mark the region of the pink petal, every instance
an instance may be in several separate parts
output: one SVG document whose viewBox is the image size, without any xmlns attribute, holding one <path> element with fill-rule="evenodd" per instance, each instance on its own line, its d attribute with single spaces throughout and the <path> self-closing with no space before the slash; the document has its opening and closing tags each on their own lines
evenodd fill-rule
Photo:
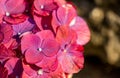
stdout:
<svg viewBox="0 0 120 78">
<path fill-rule="evenodd" d="M 42 74 L 38 74 L 38 71 L 40 70 L 34 70 L 29 66 L 31 65 L 27 65 L 23 64 L 23 67 L 24 69 L 22 77 L 25 78 L 51 78 L 48 72 L 44 71 L 44 69 L 39 69 L 43 71 L 43 73 Z"/>
<path fill-rule="evenodd" d="M 66 73 L 70 73 L 70 74 L 74 73 L 78 73 L 83 67 L 84 66 L 84 62 L 83 51 L 84 51 L 82 46 L 80 46 L 76 44 L 71 44 L 72 45 L 65 49 L 67 51 L 61 51 L 58 55 L 58 60 L 61 65 L 64 72 Z M 79 47 L 79 52 L 78 50 Z"/>
<path fill-rule="evenodd" d="M 10 0 L 6 1 L 6 2 L 5 6 L 7 10 L 7 12 L 9 12 L 10 14 L 14 14 L 23 13 L 25 9 L 25 0 L 16 0 L 18 1 L 13 0 Z"/>
<path fill-rule="evenodd" d="M 54 35 L 53 35 L 52 31 L 48 30 L 44 30 L 40 32 L 37 32 L 36 34 L 41 40 L 46 39 L 54 39 Z"/>
<path fill-rule="evenodd" d="M 78 73 L 80 71 L 80 67 L 78 65 L 82 66 L 81 65 L 83 66 L 83 64 L 82 60 L 83 62 L 83 57 L 79 57 L 79 58 L 74 55 L 66 53 L 63 53 L 62 55 L 58 57 L 58 58 L 63 70 L 65 71 L 63 72 L 70 73 Z"/>
<path fill-rule="evenodd" d="M 62 26 L 66 25 L 70 25 L 69 24 L 71 21 L 76 15 L 77 14 L 75 8 L 70 4 L 65 4 L 64 6 L 63 4 L 61 8 L 60 6 L 56 12 L 53 12 L 53 18 L 52 23 L 54 31 L 56 31 L 57 26 L 61 26 L 62 24 Z"/>
<path fill-rule="evenodd" d="M 28 49 L 25 54 L 25 58 L 28 63 L 34 64 L 41 61 L 43 59 L 43 55 L 42 52 L 40 52 L 35 49 Z"/>
<path fill-rule="evenodd" d="M 46 56 L 50 57 L 56 55 L 58 52 L 60 47 L 58 43 L 53 39 L 45 39 L 42 46 L 43 50 L 43 52 Z"/>
<path fill-rule="evenodd" d="M 50 73 L 51 77 L 52 77 L 55 78 L 53 77 L 58 78 L 65 78 L 63 69 L 62 68 L 60 64 L 58 62 L 56 70 Z"/>
<path fill-rule="evenodd" d="M 53 3 L 55 1 L 51 0 L 35 0 L 34 3 L 35 8 L 38 10 L 40 15 L 44 15 L 46 16 L 49 15 L 49 11 L 50 12 L 57 8 L 57 5 Z M 46 14 L 47 15 L 45 15 L 45 14 Z"/>
<path fill-rule="evenodd" d="M 75 32 L 76 31 L 74 31 L 71 29 L 65 26 L 60 26 L 58 29 L 56 37 L 56 39 L 61 45 L 66 44 L 72 43 L 76 41 L 77 36 Z"/>
<path fill-rule="evenodd" d="M 78 39 L 77 38 L 77 43 L 81 45 L 85 45 L 90 39 L 90 31 L 87 24 L 86 23 L 82 18 L 78 17 L 75 18 L 75 23 L 69 27 L 73 28 L 72 29 L 76 31 Z M 74 20 L 74 19 L 73 18 L 73 20 Z"/>
<path fill-rule="evenodd" d="M 66 0 L 53 0 L 60 6 L 61 6 L 65 4 L 66 4 Z"/>
<path fill-rule="evenodd" d="M 13 30 L 11 26 L 11 25 L 4 23 L 2 24 L 1 25 L 1 29 L 0 30 L 3 34 L 4 35 L 4 39 L 3 42 L 6 43 L 12 38 L 13 34 Z"/>
<path fill-rule="evenodd" d="M 23 55 L 26 50 L 31 48 L 38 49 L 40 47 L 38 47 L 40 43 L 40 38 L 37 36 L 33 34 L 27 34 L 26 36 L 25 34 L 21 40 L 21 44 L 22 54 L 23 52 Z"/>
<path fill-rule="evenodd" d="M 0 77 L 3 78 L 8 78 L 8 70 L 0 64 Z"/>
<path fill-rule="evenodd" d="M 36 65 L 39 67 L 43 68 L 49 71 L 52 71 L 56 69 L 55 65 L 53 69 L 51 69 L 54 64 L 55 64 L 57 59 L 56 56 L 52 56 L 54 57 L 45 57 L 42 59 L 43 60 L 35 64 Z"/>
</svg>

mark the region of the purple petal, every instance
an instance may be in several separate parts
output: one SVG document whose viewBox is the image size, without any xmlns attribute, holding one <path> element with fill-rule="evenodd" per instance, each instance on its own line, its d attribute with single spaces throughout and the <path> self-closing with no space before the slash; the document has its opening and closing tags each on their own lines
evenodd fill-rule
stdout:
<svg viewBox="0 0 120 78">
<path fill-rule="evenodd" d="M 24 32 L 31 31 L 32 30 L 34 26 L 33 21 L 29 18 L 27 19 L 25 19 L 27 20 L 23 22 L 16 25 L 11 25 L 13 26 L 14 34 L 14 35 L 23 34 Z"/>
</svg>

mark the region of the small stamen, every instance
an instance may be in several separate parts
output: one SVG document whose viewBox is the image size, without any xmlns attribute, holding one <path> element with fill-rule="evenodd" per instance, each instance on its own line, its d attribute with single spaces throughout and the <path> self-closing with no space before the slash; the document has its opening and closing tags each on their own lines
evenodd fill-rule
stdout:
<svg viewBox="0 0 120 78">
<path fill-rule="evenodd" d="M 39 50 L 41 53 L 42 49 L 43 48 L 38 48 L 38 52 Z"/>
<path fill-rule="evenodd" d="M 66 53 L 67 51 L 65 48 L 63 52 Z"/>
<path fill-rule="evenodd" d="M 44 5 L 41 5 L 40 8 L 43 9 L 44 9 Z"/>
<path fill-rule="evenodd" d="M 19 35 L 21 35 L 20 31 L 18 34 Z"/>
<path fill-rule="evenodd" d="M 10 13 L 8 12 L 6 12 L 6 16 L 10 16 Z"/>
<path fill-rule="evenodd" d="M 43 70 L 41 69 L 38 70 L 38 75 L 42 75 L 43 74 Z"/>
</svg>

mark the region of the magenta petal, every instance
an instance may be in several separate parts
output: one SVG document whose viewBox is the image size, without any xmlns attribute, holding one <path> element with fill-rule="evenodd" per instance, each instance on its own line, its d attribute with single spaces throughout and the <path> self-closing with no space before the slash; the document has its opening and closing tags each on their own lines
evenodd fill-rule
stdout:
<svg viewBox="0 0 120 78">
<path fill-rule="evenodd" d="M 28 35 L 24 35 L 21 41 L 21 47 L 23 55 L 24 53 L 27 49 L 32 48 L 38 49 L 38 47 L 40 43 L 40 38 L 37 36 L 33 34 L 26 34 Z"/>
<path fill-rule="evenodd" d="M 35 49 L 28 49 L 25 54 L 25 58 L 27 62 L 33 64 L 41 61 L 43 57 L 43 56 L 42 52 L 40 52 Z"/>
<path fill-rule="evenodd" d="M 56 62 L 57 59 L 56 56 L 50 57 L 46 57 L 46 56 L 42 59 L 43 60 L 35 64 L 36 65 L 39 67 L 46 69 L 50 69 L 50 70 L 47 71 L 51 71 L 56 69 L 56 67 L 55 67 L 52 69 L 51 70 L 52 67 Z"/>
<path fill-rule="evenodd" d="M 46 39 L 54 39 L 54 35 L 53 35 L 52 31 L 48 30 L 44 30 L 40 32 L 38 32 L 36 33 L 37 37 L 38 35 L 41 40 Z"/>
<path fill-rule="evenodd" d="M 25 0 L 16 0 L 18 1 L 14 0 L 10 0 L 6 1 L 6 4 L 5 5 L 8 13 L 9 12 L 10 14 L 14 14 L 23 13 L 25 9 Z"/>
<path fill-rule="evenodd" d="M 57 10 L 57 15 L 58 19 L 62 25 L 68 24 L 66 25 L 68 25 L 72 19 L 76 16 L 76 11 L 74 7 L 70 4 L 66 4 L 64 5 Z"/>
<path fill-rule="evenodd" d="M 61 45 L 68 44 L 75 42 L 77 37 L 76 32 L 71 29 L 68 27 L 64 26 L 60 26 L 58 29 L 56 36 L 56 39 Z"/>
<path fill-rule="evenodd" d="M 63 7 L 59 7 L 58 10 L 53 12 L 53 14 L 52 25 L 55 32 L 56 32 L 57 27 L 60 26 L 64 26 L 64 25 L 68 26 L 71 21 L 77 14 L 75 8 L 70 4 L 65 4 L 63 5 L 61 6 Z"/>
<path fill-rule="evenodd" d="M 60 47 L 58 43 L 53 39 L 45 39 L 43 45 L 42 44 L 43 52 L 44 54 L 49 57 L 52 56 L 56 55 L 58 52 Z"/>
<path fill-rule="evenodd" d="M 52 10 L 56 9 L 57 5 L 56 7 L 56 4 L 52 3 L 55 1 L 51 0 L 35 0 L 34 3 L 35 8 L 38 10 L 40 15 L 45 15 L 45 16 L 49 15 L 49 12 L 54 11 Z"/>
<path fill-rule="evenodd" d="M 86 23 L 82 18 L 78 17 L 74 18 L 76 19 L 72 19 L 75 20 L 75 23 L 71 24 L 71 26 L 70 27 L 74 30 L 76 31 L 78 39 L 77 38 L 77 43 L 81 45 L 85 45 L 90 39 L 90 31 L 87 24 Z"/>
</svg>

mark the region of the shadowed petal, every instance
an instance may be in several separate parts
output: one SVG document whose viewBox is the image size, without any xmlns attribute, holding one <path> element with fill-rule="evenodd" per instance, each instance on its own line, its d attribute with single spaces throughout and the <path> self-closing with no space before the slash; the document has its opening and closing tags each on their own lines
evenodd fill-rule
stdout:
<svg viewBox="0 0 120 78">
<path fill-rule="evenodd" d="M 12 58 L 6 62 L 5 67 L 6 67 L 8 71 L 8 75 L 12 74 L 14 72 L 14 68 L 16 64 L 19 59 L 17 58 Z"/>
<path fill-rule="evenodd" d="M 8 78 L 8 70 L 0 64 L 0 78 Z"/>
<path fill-rule="evenodd" d="M 58 10 L 53 12 L 53 14 L 52 25 L 55 32 L 56 32 L 57 27 L 60 26 L 64 26 L 64 25 L 68 26 L 71 21 L 77 14 L 75 8 L 70 4 L 65 4 L 63 5 L 61 6 L 63 7 L 59 7 Z"/>
<path fill-rule="evenodd" d="M 15 56 L 14 51 L 11 50 L 6 48 L 2 43 L 0 46 L 0 61 L 3 61 L 11 57 L 14 57 Z"/>
</svg>

